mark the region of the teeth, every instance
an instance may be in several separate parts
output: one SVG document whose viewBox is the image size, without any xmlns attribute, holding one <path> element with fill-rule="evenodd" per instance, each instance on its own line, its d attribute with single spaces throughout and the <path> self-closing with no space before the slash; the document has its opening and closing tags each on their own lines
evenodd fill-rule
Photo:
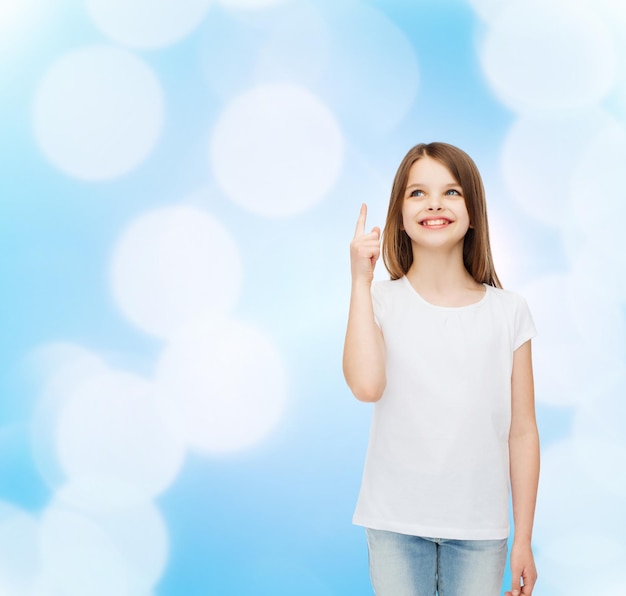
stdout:
<svg viewBox="0 0 626 596">
<path fill-rule="evenodd" d="M 445 219 L 433 219 L 431 220 L 426 220 L 422 222 L 422 225 L 426 226 L 430 226 L 443 225 L 449 222 Z"/>
</svg>

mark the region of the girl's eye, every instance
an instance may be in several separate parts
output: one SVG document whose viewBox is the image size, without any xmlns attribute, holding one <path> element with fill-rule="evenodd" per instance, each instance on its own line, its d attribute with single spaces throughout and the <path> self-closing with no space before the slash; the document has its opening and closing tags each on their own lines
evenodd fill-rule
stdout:
<svg viewBox="0 0 626 596">
<path fill-rule="evenodd" d="M 411 191 L 410 196 L 413 197 L 419 197 L 424 195 L 423 191 L 418 189 L 414 189 L 416 190 Z"/>
<path fill-rule="evenodd" d="M 460 196 L 461 196 L 461 194 L 458 190 L 454 189 L 449 189 L 446 193 L 447 195 Z"/>
</svg>

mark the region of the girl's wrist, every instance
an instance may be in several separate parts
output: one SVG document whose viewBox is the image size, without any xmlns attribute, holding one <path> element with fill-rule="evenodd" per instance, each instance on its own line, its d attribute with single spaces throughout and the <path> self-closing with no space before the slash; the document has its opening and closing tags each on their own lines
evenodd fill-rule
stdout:
<svg viewBox="0 0 626 596">
<path fill-rule="evenodd" d="M 369 293 L 370 287 L 371 289 L 372 280 L 367 278 L 359 277 L 356 276 L 352 278 L 352 288 L 361 288 L 366 289 Z"/>
<path fill-rule="evenodd" d="M 532 542 L 532 537 L 527 535 L 523 535 L 519 536 L 518 535 L 514 535 L 513 542 L 513 546 L 526 546 L 530 547 Z"/>
</svg>

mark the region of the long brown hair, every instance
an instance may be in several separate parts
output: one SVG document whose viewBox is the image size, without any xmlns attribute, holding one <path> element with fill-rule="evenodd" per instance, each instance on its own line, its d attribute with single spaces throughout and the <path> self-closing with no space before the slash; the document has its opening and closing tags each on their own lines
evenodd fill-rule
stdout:
<svg viewBox="0 0 626 596">
<path fill-rule="evenodd" d="M 382 248 L 383 261 L 392 279 L 399 279 L 407 273 L 413 261 L 413 252 L 410 238 L 402 228 L 402 209 L 410 167 L 420 158 L 428 156 L 438 161 L 447 168 L 455 180 L 461 187 L 468 212 L 471 227 L 465 235 L 463 249 L 463 260 L 466 269 L 478 283 L 485 283 L 499 288 L 502 287 L 494 268 L 489 239 L 488 223 L 484 188 L 480 174 L 473 160 L 462 150 L 452 145 L 439 142 L 426 144 L 422 143 L 410 149 L 400 164 L 393 182 L 386 221 L 383 233 Z"/>
</svg>

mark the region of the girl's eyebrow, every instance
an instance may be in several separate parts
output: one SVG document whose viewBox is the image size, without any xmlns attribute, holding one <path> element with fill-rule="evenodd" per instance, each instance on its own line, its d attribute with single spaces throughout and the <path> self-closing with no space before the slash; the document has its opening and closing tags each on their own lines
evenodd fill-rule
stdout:
<svg viewBox="0 0 626 596">
<path fill-rule="evenodd" d="M 409 189 L 409 188 L 420 187 L 427 187 L 427 185 L 422 183 L 417 182 L 417 183 L 408 184 L 406 188 Z M 455 187 L 457 188 L 461 188 L 461 185 L 455 182 L 451 183 L 450 183 L 443 186 L 445 188 L 451 188 Z"/>
</svg>

